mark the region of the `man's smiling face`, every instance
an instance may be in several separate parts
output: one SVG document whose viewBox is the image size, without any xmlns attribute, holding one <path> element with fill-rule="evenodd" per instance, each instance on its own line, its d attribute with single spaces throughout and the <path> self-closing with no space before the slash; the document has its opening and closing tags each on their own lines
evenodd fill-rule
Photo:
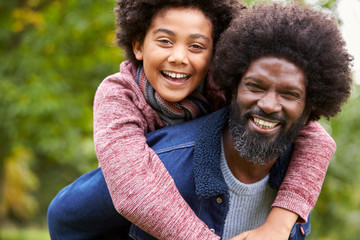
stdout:
<svg viewBox="0 0 360 240">
<path fill-rule="evenodd" d="M 305 77 L 302 70 L 297 66 L 291 62 L 283 58 L 267 57 L 262 57 L 252 62 L 240 82 L 237 90 L 237 94 L 232 106 L 232 110 L 229 123 L 234 140 L 235 147 L 241 156 L 255 163 L 263 164 L 264 162 L 273 160 L 283 154 L 286 149 L 296 136 L 298 131 L 305 123 L 307 119 L 305 112 L 306 92 Z"/>
</svg>

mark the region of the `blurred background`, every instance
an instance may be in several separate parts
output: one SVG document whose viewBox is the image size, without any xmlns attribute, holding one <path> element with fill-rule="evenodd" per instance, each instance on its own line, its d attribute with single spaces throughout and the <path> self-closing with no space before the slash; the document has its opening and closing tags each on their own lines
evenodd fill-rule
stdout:
<svg viewBox="0 0 360 240">
<path fill-rule="evenodd" d="M 96 88 L 105 77 L 118 71 L 120 62 L 124 60 L 122 51 L 114 45 L 114 14 L 115 0 L 0 0 L 0 239 L 39 240 L 50 239 L 47 231 L 46 216 L 47 207 L 58 191 L 84 173 L 97 167 L 97 161 L 94 150 L 92 136 L 92 104 Z M 330 121 L 323 120 L 319 121 L 337 142 L 337 151 L 330 164 L 321 195 L 312 214 L 312 232 L 308 239 L 333 240 L 356 239 L 360 234 L 360 109 L 360 87 L 355 83 L 352 96 L 339 115 Z M 314 6 L 323 8 L 334 13 L 347 36 L 358 31 L 360 11 L 353 7 L 349 6 L 350 2 L 360 6 L 360 0 L 327 1 L 323 0 L 307 0 Z M 360 49 L 359 42 L 350 37 L 347 40 L 350 52 L 354 54 Z M 346 24 L 351 16 L 357 26 Z M 358 78 L 356 74 L 359 65 L 354 65 L 354 78 Z M 245 1 L 249 4 L 257 1 Z"/>
</svg>

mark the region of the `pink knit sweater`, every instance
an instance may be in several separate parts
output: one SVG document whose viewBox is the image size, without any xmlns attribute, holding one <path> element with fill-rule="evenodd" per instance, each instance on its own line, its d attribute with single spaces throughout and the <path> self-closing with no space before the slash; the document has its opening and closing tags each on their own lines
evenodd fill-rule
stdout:
<svg viewBox="0 0 360 240">
<path fill-rule="evenodd" d="M 118 212 L 150 234 L 160 239 L 219 239 L 196 215 L 181 196 L 176 187 L 173 180 L 159 158 L 147 144 L 144 134 L 162 127 L 163 123 L 155 111 L 147 103 L 136 82 L 136 69 L 130 62 L 126 61 L 120 65 L 120 72 L 106 78 L 100 85 L 95 95 L 94 108 L 94 138 L 96 153 L 110 192 L 114 205 Z M 320 192 L 329 161 L 335 151 L 335 142 L 317 122 L 313 122 L 303 129 L 295 143 L 294 153 L 286 176 L 273 205 L 293 211 L 298 214 L 302 219 L 306 219 L 308 214 L 314 206 Z"/>
</svg>

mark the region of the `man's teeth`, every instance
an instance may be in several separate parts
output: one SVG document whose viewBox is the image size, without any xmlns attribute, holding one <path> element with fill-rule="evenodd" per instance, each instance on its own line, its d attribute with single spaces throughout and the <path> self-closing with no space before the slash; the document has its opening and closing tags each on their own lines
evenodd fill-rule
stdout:
<svg viewBox="0 0 360 240">
<path fill-rule="evenodd" d="M 269 129 L 274 127 L 278 124 L 277 123 L 265 121 L 261 119 L 255 118 L 254 117 L 254 121 L 258 127 L 259 126 L 261 128 L 265 129 Z"/>
<path fill-rule="evenodd" d="M 182 78 L 186 78 L 190 75 L 186 74 L 176 73 L 171 72 L 163 71 L 164 74 L 172 78 L 178 78 L 178 79 Z"/>
</svg>

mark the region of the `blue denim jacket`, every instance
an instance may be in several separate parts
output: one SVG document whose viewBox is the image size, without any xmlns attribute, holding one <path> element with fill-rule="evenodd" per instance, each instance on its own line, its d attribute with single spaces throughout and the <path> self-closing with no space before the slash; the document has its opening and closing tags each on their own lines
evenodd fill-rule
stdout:
<svg viewBox="0 0 360 240">
<path fill-rule="evenodd" d="M 184 198 L 201 220 L 218 235 L 222 236 L 225 220 L 229 206 L 229 199 L 228 188 L 223 177 L 220 166 L 220 158 L 222 129 L 228 118 L 228 113 L 229 109 L 226 108 L 219 111 L 199 119 L 182 124 L 169 127 L 150 133 L 147 136 L 149 146 L 156 152 L 173 178 L 177 187 Z M 291 145 L 285 155 L 278 159 L 276 163 L 270 171 L 269 185 L 273 188 L 278 189 L 285 175 L 291 155 L 292 148 Z M 291 232 L 290 239 L 294 240 L 299 239 L 304 239 L 310 232 L 310 222 L 304 224 L 295 224 Z M 134 225 L 132 225 L 130 231 L 130 236 L 134 239 L 155 239 Z"/>
<path fill-rule="evenodd" d="M 224 109 L 196 120 L 158 130 L 147 135 L 148 145 L 154 149 L 172 176 L 180 192 L 189 205 L 203 222 L 218 235 L 222 236 L 223 229 L 229 205 L 229 199 L 228 188 L 222 175 L 220 164 L 221 139 L 222 129 L 227 119 L 229 109 Z M 52 240 L 99 239 L 125 239 L 129 237 L 133 239 L 155 239 L 134 225 L 129 229 L 130 223 L 115 210 L 101 170 L 97 169 L 82 176 L 59 192 L 50 205 L 48 211 L 48 226 Z M 287 168 L 291 153 L 290 146 L 288 152 L 276 161 L 270 172 L 269 183 L 272 188 L 279 188 Z M 304 239 L 310 232 L 310 226 L 309 222 L 305 224 L 295 224 L 291 232 L 290 240 Z"/>
</svg>

